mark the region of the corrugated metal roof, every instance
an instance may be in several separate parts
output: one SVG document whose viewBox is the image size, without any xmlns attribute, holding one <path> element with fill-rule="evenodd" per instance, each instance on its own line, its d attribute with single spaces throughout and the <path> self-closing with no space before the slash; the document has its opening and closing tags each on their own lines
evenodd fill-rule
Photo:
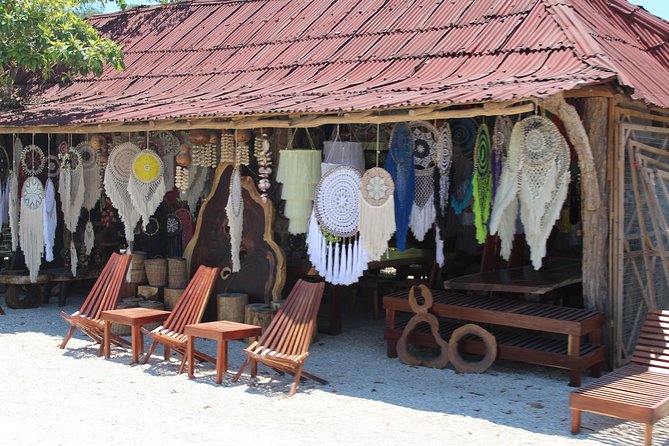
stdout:
<svg viewBox="0 0 669 446">
<path fill-rule="evenodd" d="M 80 77 L 69 83 L 21 84 L 35 96 L 24 111 L 0 114 L 1 125 L 121 121 L 276 113 L 330 112 L 540 97 L 581 86 L 616 80 L 632 90 L 632 97 L 669 109 L 669 23 L 623 0 L 249 0 L 245 1 L 194 1 L 147 7 L 91 18 L 92 25 L 124 46 L 127 69 L 117 74 L 108 66 L 100 78 Z"/>
</svg>

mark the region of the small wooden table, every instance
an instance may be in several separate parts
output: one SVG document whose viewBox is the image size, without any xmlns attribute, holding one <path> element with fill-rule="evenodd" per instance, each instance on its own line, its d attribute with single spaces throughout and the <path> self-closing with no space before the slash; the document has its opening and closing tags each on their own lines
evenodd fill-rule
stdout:
<svg viewBox="0 0 669 446">
<path fill-rule="evenodd" d="M 188 374 L 189 378 L 194 378 L 194 341 L 196 337 L 211 339 L 217 341 L 216 368 L 216 383 L 221 385 L 223 371 L 227 371 L 227 340 L 242 339 L 249 337 L 255 337 L 256 341 L 261 332 L 261 327 L 252 325 L 229 321 L 215 321 L 204 323 L 194 324 L 185 326 L 184 332 L 187 336 L 187 343 L 186 354 L 188 365 Z M 257 367 L 254 363 L 252 367 Z"/>
<path fill-rule="evenodd" d="M 132 349 L 133 363 L 139 363 L 139 355 L 144 352 L 144 343 L 140 328 L 143 325 L 156 322 L 161 322 L 167 319 L 172 312 L 139 307 L 137 308 L 132 308 L 103 311 L 100 318 L 105 322 L 104 329 L 104 350 L 106 359 L 110 357 L 111 323 L 116 323 L 131 326 L 131 345 Z"/>
</svg>

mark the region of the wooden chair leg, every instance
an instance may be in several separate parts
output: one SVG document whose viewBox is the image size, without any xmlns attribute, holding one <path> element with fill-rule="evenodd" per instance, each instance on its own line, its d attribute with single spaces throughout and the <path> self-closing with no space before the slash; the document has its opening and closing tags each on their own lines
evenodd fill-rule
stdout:
<svg viewBox="0 0 669 446">
<path fill-rule="evenodd" d="M 71 326 L 68 331 L 63 341 L 59 347 L 60 349 L 64 349 L 67 344 L 72 336 L 76 328 L 77 327 Z"/>
<path fill-rule="evenodd" d="M 237 382 L 243 372 L 243 371 L 248 365 L 250 361 L 250 358 L 247 358 L 246 360 L 240 368 L 236 375 L 233 377 L 232 382 Z"/>
<path fill-rule="evenodd" d="M 167 362 L 170 359 L 171 353 L 170 347 L 166 344 L 164 346 L 164 358 Z"/>
<path fill-rule="evenodd" d="M 186 363 L 186 354 L 182 355 L 182 358 L 179 369 L 178 370 L 178 374 L 182 374 L 184 371 Z"/>
<path fill-rule="evenodd" d="M 572 409 L 572 414 L 571 433 L 575 435 L 579 433 L 580 432 L 581 420 L 581 414 L 582 414 L 581 410 L 576 409 Z"/>
<path fill-rule="evenodd" d="M 255 360 L 251 360 L 251 377 L 254 378 L 257 376 L 257 361 Z"/>
<path fill-rule="evenodd" d="M 0 306 L 0 315 L 5 315 L 5 313 L 4 309 Z"/>
<path fill-rule="evenodd" d="M 652 446 L 653 425 L 649 423 L 645 425 L 645 431 L 644 446 Z"/>
<path fill-rule="evenodd" d="M 329 382 L 317 376 L 302 370 L 302 374 L 305 378 L 310 379 L 319 383 L 325 385 L 329 384 Z"/>
<path fill-rule="evenodd" d="M 151 346 L 149 350 L 145 356 L 142 362 L 142 364 L 146 364 L 149 360 L 149 359 L 155 350 L 157 346 L 158 342 L 156 341 L 154 341 Z"/>
<path fill-rule="evenodd" d="M 295 377 L 290 390 L 287 396 L 288 397 L 292 397 L 296 392 L 297 387 L 301 378 L 303 366 L 303 364 L 301 364 L 298 368 L 295 373 Z"/>
</svg>

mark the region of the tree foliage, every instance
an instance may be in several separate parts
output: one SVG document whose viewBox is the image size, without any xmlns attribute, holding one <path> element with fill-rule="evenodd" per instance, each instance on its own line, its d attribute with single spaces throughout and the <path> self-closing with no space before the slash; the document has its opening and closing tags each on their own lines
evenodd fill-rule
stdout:
<svg viewBox="0 0 669 446">
<path fill-rule="evenodd" d="M 2 68 L 0 75 L 0 108 L 18 104 L 14 86 L 17 75 L 21 72 L 33 73 L 46 79 L 53 75 L 56 69 L 63 76 L 95 74 L 100 76 L 106 63 L 111 64 L 116 70 L 124 69 L 123 54 L 120 46 L 111 40 L 101 37 L 98 32 L 77 13 L 82 4 L 89 3 L 75 0 L 0 0 L 0 64 Z"/>
</svg>

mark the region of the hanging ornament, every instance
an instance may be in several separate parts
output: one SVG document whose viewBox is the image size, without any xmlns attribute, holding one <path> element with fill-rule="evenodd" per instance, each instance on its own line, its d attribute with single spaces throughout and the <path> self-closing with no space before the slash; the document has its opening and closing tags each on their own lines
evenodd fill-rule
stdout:
<svg viewBox="0 0 669 446">
<path fill-rule="evenodd" d="M 47 155 L 47 167 L 48 177 L 53 179 L 54 178 L 58 178 L 60 174 L 60 161 L 57 155 Z"/>
<path fill-rule="evenodd" d="M 78 257 L 75 244 L 73 240 L 73 238 L 70 242 L 69 252 L 70 254 L 70 263 L 71 273 L 73 277 L 77 276 L 78 261 Z"/>
<path fill-rule="evenodd" d="M 472 119 L 458 119 L 453 121 L 451 128 L 453 149 L 452 165 L 451 198 L 451 205 L 456 214 L 459 215 L 470 206 L 473 191 L 472 180 L 474 167 L 473 166 L 473 149 L 475 144 L 477 132 L 476 122 Z"/>
<path fill-rule="evenodd" d="M 271 186 L 270 179 L 272 172 L 272 157 L 269 137 L 266 133 L 262 132 L 261 136 L 255 138 L 254 147 L 254 153 L 258 166 L 259 177 L 258 186 L 261 192 L 261 196 L 264 202 L 268 196 L 267 192 Z"/>
<path fill-rule="evenodd" d="M 368 254 L 370 261 L 378 261 L 388 248 L 388 242 L 395 231 L 394 200 L 393 196 L 395 187 L 390 174 L 382 168 L 376 167 L 366 171 L 361 179 L 360 198 L 360 222 L 359 226 L 360 238 L 364 248 Z"/>
<path fill-rule="evenodd" d="M 84 241 L 86 256 L 90 256 L 95 244 L 95 237 L 93 225 L 89 217 L 89 219 L 86 224 L 84 234 Z"/>
<path fill-rule="evenodd" d="M 84 200 L 85 195 L 85 191 L 82 160 L 80 153 L 72 148 L 61 157 L 61 173 L 59 183 L 59 192 L 65 225 L 68 230 L 73 233 L 76 232 L 77 226 Z"/>
<path fill-rule="evenodd" d="M 175 177 L 175 185 L 179 190 L 182 195 L 188 190 L 189 184 L 189 169 L 181 166 L 176 166 Z"/>
<path fill-rule="evenodd" d="M 249 142 L 252 136 L 251 131 L 246 129 L 241 129 L 239 130 L 235 130 L 235 160 L 234 162 L 236 166 L 243 165 L 248 166 L 250 163 L 250 155 Z"/>
<path fill-rule="evenodd" d="M 20 156 L 21 170 L 25 176 L 36 176 L 42 173 L 46 164 L 46 158 L 41 148 L 33 144 L 23 147 Z"/>
<path fill-rule="evenodd" d="M 473 196 L 474 200 L 473 207 L 476 231 L 476 238 L 479 244 L 484 244 L 487 233 L 487 225 L 490 214 L 490 210 L 492 198 L 492 178 L 490 160 L 490 140 L 488 126 L 484 123 L 479 128 L 474 153 L 474 173 L 472 181 Z"/>
<path fill-rule="evenodd" d="M 513 122 L 509 116 L 498 116 L 495 121 L 492 140 L 491 159 L 492 176 L 493 200 L 494 201 L 506 158 L 509 144 L 513 127 Z"/>
<path fill-rule="evenodd" d="M 431 227 L 435 219 L 434 194 L 434 182 L 433 178 L 438 134 L 437 128 L 426 122 L 419 121 L 410 123 L 410 127 L 413 137 L 413 151 L 415 174 L 415 188 L 413 202 L 410 217 L 410 228 L 418 241 L 423 241 L 426 233 Z"/>
<path fill-rule="evenodd" d="M 401 251 L 405 250 L 411 212 L 413 205 L 415 182 L 413 147 L 413 138 L 409 126 L 405 123 L 397 123 L 393 128 L 390 143 L 390 148 L 385 167 L 391 176 L 395 185 L 395 190 L 394 194 L 396 237 L 397 248 Z"/>
<path fill-rule="evenodd" d="M 231 177 L 228 201 L 225 209 L 228 221 L 228 225 L 230 233 L 232 268 L 232 273 L 239 272 L 241 267 L 239 256 L 242 238 L 243 224 L 243 210 L 244 210 L 242 193 L 241 178 L 239 168 L 235 168 L 232 173 Z"/>
<path fill-rule="evenodd" d="M 47 262 L 52 262 L 54 259 L 53 249 L 54 251 L 57 222 L 57 214 L 55 194 L 55 187 L 51 178 L 47 178 L 45 193 L 45 197 L 43 209 L 43 234 L 45 245 L 45 258 Z"/>
<path fill-rule="evenodd" d="M 38 178 L 34 176 L 30 176 L 24 182 L 21 195 L 19 236 L 21 241 L 21 247 L 24 254 L 26 266 L 29 270 L 30 281 L 34 283 L 38 275 L 41 262 L 41 257 L 44 250 L 43 216 L 44 196 L 44 189 L 42 184 Z"/>
<path fill-rule="evenodd" d="M 17 173 L 11 172 L 9 182 L 10 186 L 9 195 L 9 219 L 12 242 L 12 251 L 17 251 L 19 244 L 19 191 Z"/>
<path fill-rule="evenodd" d="M 436 156 L 438 133 L 437 129 L 430 123 L 423 121 L 416 121 L 409 124 L 413 137 L 413 145 L 414 167 L 417 169 L 424 168 L 428 168 L 434 165 Z"/>
<path fill-rule="evenodd" d="M 89 211 L 94 208 L 100 197 L 101 193 L 99 177 L 100 174 L 97 159 L 97 153 L 92 146 L 92 145 L 86 142 L 82 142 L 75 147 L 75 149 L 80 155 L 83 168 L 84 188 L 84 194 L 83 207 Z"/>
<path fill-rule="evenodd" d="M 235 163 L 235 139 L 234 134 L 228 131 L 224 130 L 221 133 L 221 146 L 220 161 L 223 163 Z"/>
<path fill-rule="evenodd" d="M 132 167 L 127 188 L 130 197 L 133 204 L 141 216 L 144 228 L 148 223 L 151 216 L 156 210 L 162 201 L 165 194 L 164 166 L 160 157 L 154 152 L 150 150 L 143 150 L 136 154 L 132 162 Z"/>
<path fill-rule="evenodd" d="M 166 232 L 169 237 L 174 237 L 178 235 L 181 231 L 181 224 L 179 220 L 175 214 L 171 214 L 166 217 L 165 222 Z"/>
<path fill-rule="evenodd" d="M 180 144 L 178 138 L 171 132 L 164 131 L 158 133 L 156 137 L 160 140 L 163 150 L 162 159 L 164 167 L 164 174 L 166 191 L 172 191 L 175 186 L 175 157 L 180 149 Z"/>
<path fill-rule="evenodd" d="M 445 259 L 444 252 L 444 237 L 449 207 L 449 196 L 452 144 L 452 139 L 450 125 L 446 122 L 439 132 L 439 137 L 437 142 L 436 161 L 436 168 L 434 171 L 434 193 L 435 215 L 436 260 L 438 265 L 443 267 Z"/>
<path fill-rule="evenodd" d="M 313 201 L 315 187 L 321 176 L 321 152 L 316 150 L 286 149 L 280 151 L 280 157 L 277 174 L 276 181 L 283 184 L 281 198 L 286 201 L 284 214 L 289 220 L 289 226 L 288 230 L 290 234 L 299 234 L 307 232 Z"/>
<path fill-rule="evenodd" d="M 132 243 L 134 236 L 134 229 L 141 217 L 137 209 L 133 206 L 128 189 L 128 185 L 131 172 L 133 159 L 140 151 L 139 147 L 132 143 L 122 143 L 113 148 L 110 154 L 107 167 L 105 171 L 104 186 L 106 193 L 111 200 L 112 205 L 118 210 L 120 217 L 124 224 L 125 235 L 128 243 Z"/>
</svg>

